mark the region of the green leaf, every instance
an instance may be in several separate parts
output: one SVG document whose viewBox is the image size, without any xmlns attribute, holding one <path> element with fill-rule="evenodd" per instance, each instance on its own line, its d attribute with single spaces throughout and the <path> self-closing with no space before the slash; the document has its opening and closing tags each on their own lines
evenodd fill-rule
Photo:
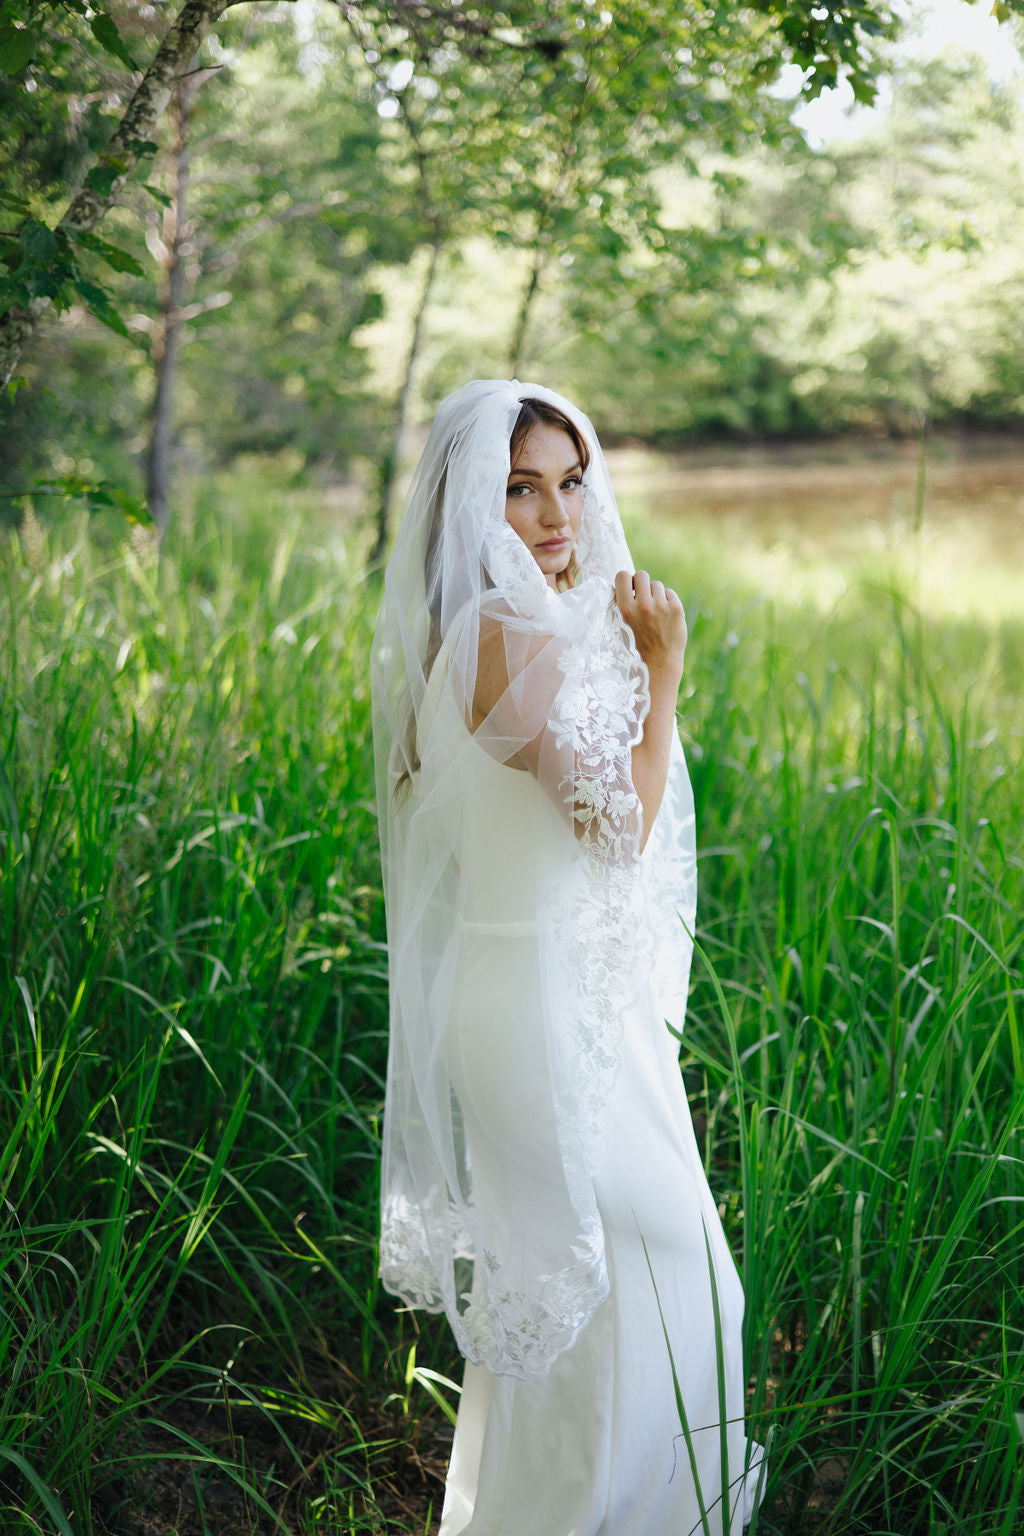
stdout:
<svg viewBox="0 0 1024 1536">
<path fill-rule="evenodd" d="M 150 183 L 144 182 L 138 184 L 160 204 L 166 208 L 172 207 L 172 199 L 168 194 Z"/>
<path fill-rule="evenodd" d="M 74 287 L 95 317 L 125 339 L 130 339 L 130 333 L 122 318 L 112 304 L 109 295 L 102 287 L 75 274 L 72 280 Z"/>
<path fill-rule="evenodd" d="M 108 195 L 111 191 L 118 174 L 116 170 L 109 166 L 95 166 L 90 169 L 85 178 L 85 185 L 91 190 L 102 196 Z"/>
<path fill-rule="evenodd" d="M 130 522 L 153 526 L 153 519 L 145 501 L 116 484 L 106 480 L 94 481 L 74 471 L 58 477 L 38 476 L 34 482 L 37 490 L 60 495 L 69 499 L 82 500 L 90 511 L 117 510 Z"/>
<path fill-rule="evenodd" d="M 0 22 L 0 74 L 14 74 L 20 72 L 34 55 L 37 41 L 37 35 L 27 27 L 16 28 L 11 22 Z"/>
<path fill-rule="evenodd" d="M 108 265 L 117 271 L 130 273 L 137 276 L 145 276 L 144 270 L 135 256 L 103 239 L 91 231 L 72 232 L 76 243 L 94 252 Z"/>
<path fill-rule="evenodd" d="M 10 278 L 0 278 L 0 315 L 5 314 L 16 305 L 26 309 L 30 305 L 32 296 L 27 285 L 18 280 Z"/>
<path fill-rule="evenodd" d="M 127 141 L 126 148 L 138 158 L 154 155 L 159 152 L 159 145 L 154 141 L 135 138 Z"/>
<path fill-rule="evenodd" d="M 22 228 L 19 238 L 21 249 L 34 264 L 45 265 L 52 261 L 56 253 L 57 244 L 54 231 L 37 220 L 28 219 Z"/>
<path fill-rule="evenodd" d="M 0 190 L 0 204 L 25 217 L 31 217 L 31 206 L 27 200 L 4 191 Z"/>
<path fill-rule="evenodd" d="M 115 24 L 109 15 L 101 12 L 90 17 L 90 28 L 94 36 L 104 50 L 126 65 L 130 70 L 136 70 L 137 66 L 131 56 Z"/>
<path fill-rule="evenodd" d="M 5 1446 L 0 1446 L 0 1455 L 10 1461 L 18 1470 L 22 1478 L 32 1486 L 38 1499 L 61 1536 L 75 1536 L 73 1531 L 65 1516 L 57 1499 L 49 1488 L 44 1484 L 36 1470 L 17 1451 Z"/>
</svg>

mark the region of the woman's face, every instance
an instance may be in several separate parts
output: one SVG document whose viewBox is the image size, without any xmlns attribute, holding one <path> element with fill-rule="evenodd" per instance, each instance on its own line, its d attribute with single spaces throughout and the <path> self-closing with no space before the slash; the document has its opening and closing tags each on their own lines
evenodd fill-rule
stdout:
<svg viewBox="0 0 1024 1536">
<path fill-rule="evenodd" d="M 517 460 L 508 477 L 505 514 L 507 521 L 529 549 L 549 584 L 554 587 L 558 576 L 568 566 L 581 522 L 583 506 L 582 481 L 583 470 L 572 439 L 560 428 L 548 423 L 536 423 L 527 434 Z"/>
</svg>

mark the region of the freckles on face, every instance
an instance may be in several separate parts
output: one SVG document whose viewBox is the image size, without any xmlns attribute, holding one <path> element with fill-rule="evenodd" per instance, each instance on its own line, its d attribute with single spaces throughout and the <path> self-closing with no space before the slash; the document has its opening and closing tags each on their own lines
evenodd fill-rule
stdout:
<svg viewBox="0 0 1024 1536">
<path fill-rule="evenodd" d="M 557 578 L 569 565 L 582 517 L 582 466 L 572 438 L 563 429 L 548 423 L 538 423 L 530 429 L 508 477 L 505 516 L 509 524 L 527 546 L 551 586 L 556 585 Z"/>
</svg>

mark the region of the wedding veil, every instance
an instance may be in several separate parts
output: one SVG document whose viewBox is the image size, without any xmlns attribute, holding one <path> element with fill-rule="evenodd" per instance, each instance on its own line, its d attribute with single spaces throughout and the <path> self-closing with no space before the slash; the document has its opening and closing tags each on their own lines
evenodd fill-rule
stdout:
<svg viewBox="0 0 1024 1536">
<path fill-rule="evenodd" d="M 655 986 L 657 1006 L 677 1029 L 685 1011 L 696 888 L 692 799 L 681 748 L 674 742 L 666 794 L 642 853 L 642 808 L 632 785 L 630 757 L 649 705 L 646 669 L 612 596 L 615 572 L 633 569 L 603 455 L 590 422 L 569 401 L 539 385 L 497 380 L 471 382 L 441 403 L 414 478 L 385 581 L 371 664 L 378 797 L 390 966 L 390 1042 L 382 1169 L 381 1274 L 385 1287 L 413 1306 L 446 1313 L 463 1354 L 497 1372 L 536 1377 L 570 1345 L 609 1290 L 602 1224 L 594 1190 L 605 1100 L 619 1066 L 623 1024 L 640 988 Z M 571 419 L 587 449 L 575 586 L 556 593 L 504 516 L 510 436 L 525 398 L 548 403 Z M 483 720 L 475 705 L 481 652 L 499 656 L 504 689 Z M 480 1074 L 494 1078 L 486 1087 L 496 1113 L 480 1111 Z"/>
</svg>

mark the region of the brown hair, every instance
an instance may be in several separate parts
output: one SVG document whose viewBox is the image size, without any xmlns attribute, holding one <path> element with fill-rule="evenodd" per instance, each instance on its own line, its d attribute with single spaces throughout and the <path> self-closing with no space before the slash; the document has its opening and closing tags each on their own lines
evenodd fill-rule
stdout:
<svg viewBox="0 0 1024 1536">
<path fill-rule="evenodd" d="M 520 403 L 520 410 L 510 436 L 510 463 L 513 470 L 522 452 L 531 429 L 538 424 L 550 425 L 564 432 L 570 439 L 578 456 L 583 474 L 589 468 L 591 457 L 589 448 L 580 430 L 568 415 L 558 407 L 534 397 L 523 397 Z M 557 590 L 566 590 L 574 586 L 579 572 L 573 553 L 566 567 L 557 577 Z"/>
</svg>

